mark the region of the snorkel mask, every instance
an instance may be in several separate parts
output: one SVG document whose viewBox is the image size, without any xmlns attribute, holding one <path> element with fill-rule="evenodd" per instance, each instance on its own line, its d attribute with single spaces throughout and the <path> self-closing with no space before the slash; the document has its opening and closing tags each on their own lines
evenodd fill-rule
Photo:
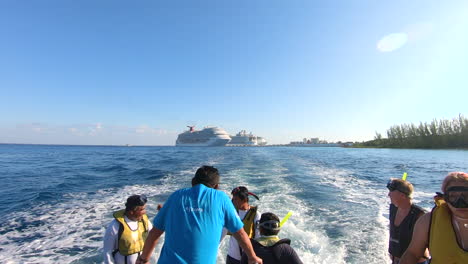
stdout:
<svg viewBox="0 0 468 264">
<path fill-rule="evenodd" d="M 468 187 L 460 186 L 454 186 L 449 188 L 448 188 L 446 192 L 444 194 L 444 200 L 452 205 L 453 207 L 458 208 L 468 208 Z"/>
<path fill-rule="evenodd" d="M 265 229 L 276 231 L 280 230 L 280 222 L 276 220 L 270 220 L 266 221 L 259 223 L 259 227 L 260 226 Z"/>
<path fill-rule="evenodd" d="M 395 179 L 390 179 L 387 183 L 387 189 L 391 192 L 396 190 L 404 194 L 409 197 L 412 195 L 406 190 L 403 190 L 402 186 L 399 182 L 394 180 Z"/>
</svg>

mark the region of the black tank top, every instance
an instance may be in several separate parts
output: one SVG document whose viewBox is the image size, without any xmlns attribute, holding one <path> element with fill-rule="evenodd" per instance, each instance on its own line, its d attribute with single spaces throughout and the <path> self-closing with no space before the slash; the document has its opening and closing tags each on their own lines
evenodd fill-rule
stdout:
<svg viewBox="0 0 468 264">
<path fill-rule="evenodd" d="M 264 264 L 304 264 L 300 259 L 295 251 L 290 245 L 291 240 L 287 239 L 282 239 L 277 242 L 273 245 L 268 247 L 264 246 L 257 241 L 251 238 L 251 242 L 256 255 L 262 259 Z M 241 264 L 247 264 L 248 260 L 247 256 L 244 251 L 241 261 Z"/>
<path fill-rule="evenodd" d="M 408 247 L 411 241 L 414 226 L 417 220 L 425 211 L 425 210 L 420 207 L 416 205 L 411 205 L 410 211 L 397 228 L 394 223 L 398 207 L 390 203 L 390 217 L 389 215 L 390 223 L 390 231 L 389 252 L 392 256 L 400 258 Z"/>
</svg>

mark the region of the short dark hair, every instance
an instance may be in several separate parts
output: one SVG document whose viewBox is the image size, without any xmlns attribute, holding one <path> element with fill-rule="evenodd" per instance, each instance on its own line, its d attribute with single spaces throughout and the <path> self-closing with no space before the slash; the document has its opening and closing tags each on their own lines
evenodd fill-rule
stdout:
<svg viewBox="0 0 468 264">
<path fill-rule="evenodd" d="M 279 233 L 280 229 L 280 221 L 278 217 L 274 213 L 268 212 L 262 214 L 259 223 L 259 227 L 261 235 L 269 236 L 276 235 Z M 275 229 L 264 227 L 262 224 L 268 221 L 270 223 L 269 226 L 274 228 Z"/>
<path fill-rule="evenodd" d="M 126 203 L 125 204 L 126 208 L 125 209 L 126 212 L 135 210 L 136 207 L 140 206 L 144 206 L 147 202 L 147 197 L 144 195 L 133 195 L 129 197 L 128 198 Z"/>
<path fill-rule="evenodd" d="M 231 193 L 232 195 L 237 197 L 243 201 L 249 201 L 249 192 L 247 188 L 243 186 L 239 186 L 239 187 L 234 188 Z"/>
<path fill-rule="evenodd" d="M 208 187 L 210 188 L 214 188 L 218 183 L 219 185 L 219 180 L 220 178 L 218 170 L 215 167 L 211 166 L 204 165 L 198 169 L 197 170 L 194 177 L 192 179 L 192 186 L 194 186 L 198 184 L 203 184 Z"/>
</svg>

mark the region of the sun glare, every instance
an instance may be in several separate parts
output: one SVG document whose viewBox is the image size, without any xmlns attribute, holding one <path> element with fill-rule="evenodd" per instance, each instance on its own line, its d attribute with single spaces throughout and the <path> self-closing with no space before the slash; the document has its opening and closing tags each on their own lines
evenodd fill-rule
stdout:
<svg viewBox="0 0 468 264">
<path fill-rule="evenodd" d="M 377 44 L 377 50 L 381 51 L 382 52 L 390 52 L 396 50 L 400 48 L 406 44 L 408 40 L 408 37 L 406 33 L 392 33 L 382 38 Z"/>
</svg>

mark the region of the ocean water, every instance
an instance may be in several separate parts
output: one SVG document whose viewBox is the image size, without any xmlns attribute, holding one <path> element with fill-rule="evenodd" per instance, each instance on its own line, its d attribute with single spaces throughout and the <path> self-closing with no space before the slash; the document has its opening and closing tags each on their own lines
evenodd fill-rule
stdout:
<svg viewBox="0 0 468 264">
<path fill-rule="evenodd" d="M 275 147 L 252 148 L 232 147 L 204 148 L 158 147 L 47 146 L 27 145 L 0 145 L 0 263 L 100 263 L 102 259 L 102 238 L 106 226 L 112 219 L 112 212 L 121 208 L 129 195 L 145 193 L 149 198 L 148 213 L 151 219 L 155 216 L 157 203 L 163 203 L 172 192 L 180 188 L 189 187 L 191 179 L 198 167 L 205 164 L 217 167 L 221 174 L 221 189 L 228 194 L 233 187 L 244 185 L 260 197 L 260 201 L 255 203 L 261 212 L 273 212 L 282 217 L 290 210 L 294 213 L 279 233 L 281 238 L 289 238 L 304 263 L 389 263 L 387 256 L 388 226 L 388 202 L 386 183 L 390 177 L 400 177 L 404 172 L 408 172 L 408 178 L 415 186 L 414 202 L 427 209 L 432 208 L 432 196 L 440 187 L 442 179 L 449 171 L 468 171 L 468 151 L 458 150 L 413 150 Z M 222 241 L 218 256 L 218 263 L 223 263 L 227 242 Z M 162 240 L 152 257 L 156 259 L 162 244 Z"/>
</svg>

